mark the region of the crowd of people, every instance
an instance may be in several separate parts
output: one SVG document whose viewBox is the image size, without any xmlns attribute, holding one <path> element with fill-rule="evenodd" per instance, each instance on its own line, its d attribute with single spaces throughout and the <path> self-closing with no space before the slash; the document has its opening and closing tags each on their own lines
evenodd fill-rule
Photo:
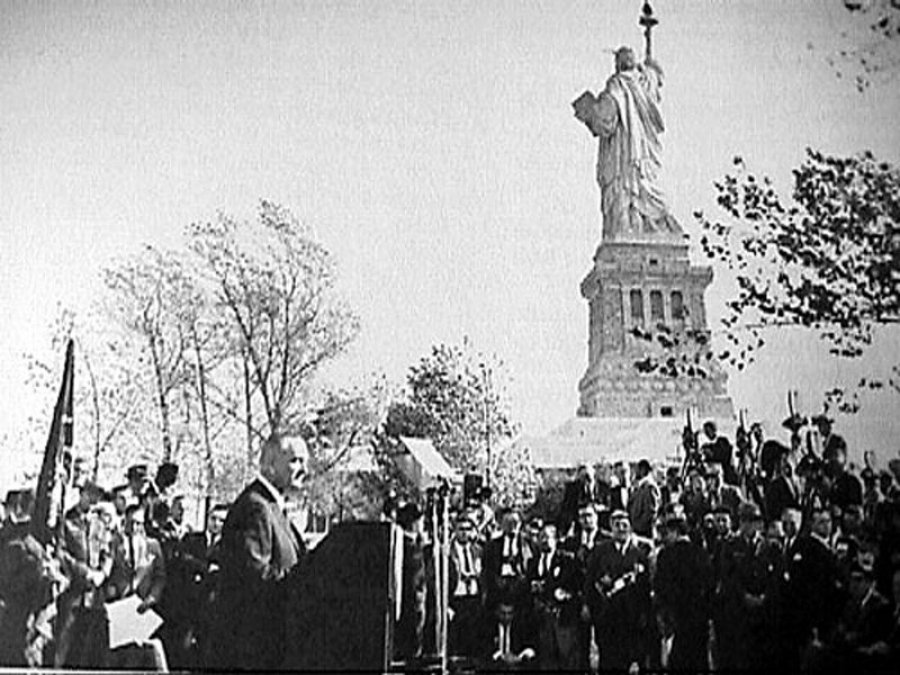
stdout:
<svg viewBox="0 0 900 675">
<path fill-rule="evenodd" d="M 489 670 L 516 670 L 630 672 L 646 671 L 701 672 L 831 670 L 896 671 L 900 663 L 900 490 L 895 472 L 848 469 L 846 442 L 831 429 L 831 419 L 817 417 L 818 454 L 795 434 L 792 446 L 739 434 L 736 448 L 709 422 L 687 447 L 687 458 L 680 466 L 654 467 L 649 462 L 579 467 L 577 478 L 569 482 L 553 518 L 528 517 L 529 510 L 505 509 L 495 515 L 485 504 L 471 504 L 457 513 L 450 551 L 450 652 Z M 417 611 L 407 612 L 399 627 L 400 658 L 415 658 L 429 650 L 427 565 L 416 586 L 422 591 L 406 598 Z M 412 539 L 420 529 L 417 508 L 405 507 L 396 517 Z"/>
<path fill-rule="evenodd" d="M 31 489 L 15 489 L 6 493 L 0 539 L 0 666 L 46 666 L 92 669 L 97 667 L 164 670 L 169 667 L 186 668 L 200 665 L 204 614 L 215 588 L 216 550 L 227 511 L 225 504 L 210 507 L 205 531 L 193 532 L 186 523 L 184 497 L 172 491 L 178 479 L 178 466 L 163 462 L 151 478 L 147 464 L 137 464 L 127 469 L 127 482 L 109 491 L 89 480 L 74 480 L 74 504 L 64 511 L 55 542 L 45 547 L 35 537 L 31 525 L 36 493 Z M 109 650 L 109 630 L 105 604 L 136 594 L 140 601 L 136 610 L 141 613 L 153 609 L 164 621 L 156 635 L 142 644 L 127 644 Z"/>
<path fill-rule="evenodd" d="M 653 466 L 648 462 L 580 467 L 550 517 L 531 516 L 532 509 L 492 509 L 489 491 L 465 495 L 454 510 L 449 548 L 448 650 L 458 667 L 486 670 L 604 671 L 702 671 L 856 669 L 862 672 L 896 670 L 900 662 L 900 488 L 893 472 L 848 469 L 846 443 L 821 419 L 821 453 L 758 438 L 749 463 L 745 437 L 734 447 L 708 423 L 680 466 Z M 0 544 L 0 665 L 143 669 L 274 669 L 283 665 L 287 604 L 284 583 L 306 554 L 304 538 L 287 513 L 290 494 L 302 478 L 307 454 L 303 439 L 274 437 L 262 446 L 259 476 L 229 505 L 209 506 L 204 531 L 193 532 L 185 523 L 183 498 L 174 491 L 178 470 L 174 464 L 160 465 L 152 479 L 145 464 L 130 467 L 126 484 L 109 491 L 89 481 L 77 483 L 76 501 L 65 513 L 55 551 L 34 540 L 29 525 L 35 495 L 28 489 L 7 494 Z M 398 505 L 386 499 L 385 519 L 396 523 L 403 540 L 402 572 L 393 637 L 393 659 L 407 669 L 425 668 L 440 639 L 434 629 L 437 586 L 424 510 L 414 501 Z M 156 611 L 164 621 L 151 639 L 110 648 L 106 603 L 135 595 L 139 612 Z"/>
</svg>

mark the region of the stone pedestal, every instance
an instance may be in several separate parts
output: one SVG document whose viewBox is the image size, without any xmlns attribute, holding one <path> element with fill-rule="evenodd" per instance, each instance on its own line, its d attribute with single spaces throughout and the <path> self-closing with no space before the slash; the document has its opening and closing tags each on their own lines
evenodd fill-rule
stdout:
<svg viewBox="0 0 900 675">
<path fill-rule="evenodd" d="M 594 258 L 594 266 L 581 284 L 581 293 L 589 304 L 589 366 L 579 384 L 580 397 L 579 416 L 613 418 L 683 417 L 686 409 L 693 408 L 701 418 L 729 419 L 733 417 L 733 406 L 726 389 L 727 376 L 708 349 L 694 339 L 685 339 L 690 333 L 708 341 L 704 294 L 713 277 L 709 266 L 692 266 L 689 262 L 686 243 L 647 242 L 639 243 L 614 242 L 601 244 Z M 686 376 L 672 377 L 655 372 L 641 373 L 634 364 L 650 354 L 664 360 L 675 353 L 703 354 L 701 364 L 706 376 Z M 681 343 L 674 351 L 632 335 L 634 326 L 655 333 L 661 324 L 678 336 Z"/>
</svg>

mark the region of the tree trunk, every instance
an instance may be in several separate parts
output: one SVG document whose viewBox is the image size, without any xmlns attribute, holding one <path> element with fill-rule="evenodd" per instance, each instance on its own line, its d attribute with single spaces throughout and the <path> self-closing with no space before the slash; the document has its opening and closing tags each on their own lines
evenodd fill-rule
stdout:
<svg viewBox="0 0 900 675">
<path fill-rule="evenodd" d="M 243 351 L 244 379 L 245 409 L 247 444 L 247 460 L 246 471 L 248 479 L 253 471 L 253 435 L 251 388 L 251 377 L 248 351 Z"/>
<path fill-rule="evenodd" d="M 157 388 L 161 423 L 161 427 L 163 446 L 163 461 L 168 462 L 172 461 L 172 445 L 169 413 L 169 409 L 160 359 L 157 347 L 157 337 L 151 333 L 148 337 Z"/>
<path fill-rule="evenodd" d="M 196 327 L 192 325 L 191 330 L 196 360 L 196 382 L 200 407 L 205 454 L 207 489 L 206 487 L 207 500 L 205 504 L 204 523 L 208 514 L 209 498 L 214 489 L 215 481 L 215 472 L 209 427 L 209 420 L 206 383 L 206 374 L 198 337 Z"/>
</svg>

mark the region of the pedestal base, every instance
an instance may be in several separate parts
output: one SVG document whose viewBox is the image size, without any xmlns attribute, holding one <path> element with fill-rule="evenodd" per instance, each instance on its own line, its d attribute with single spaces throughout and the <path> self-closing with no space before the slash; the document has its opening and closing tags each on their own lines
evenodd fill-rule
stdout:
<svg viewBox="0 0 900 675">
<path fill-rule="evenodd" d="M 594 266 L 581 284 L 581 292 L 589 304 L 589 365 L 579 384 L 580 400 L 578 415 L 589 417 L 682 417 L 686 409 L 694 409 L 702 417 L 733 418 L 733 405 L 727 394 L 727 376 L 707 349 L 688 336 L 708 336 L 704 293 L 712 279 L 711 267 L 690 265 L 686 243 L 621 243 L 601 244 L 594 258 Z M 643 373 L 634 365 L 649 355 L 658 360 L 692 351 L 703 355 L 703 377 L 682 375 L 671 377 L 654 372 Z M 640 339 L 633 334 L 635 328 L 647 334 L 664 330 L 675 336 L 680 346 L 673 348 Z"/>
</svg>

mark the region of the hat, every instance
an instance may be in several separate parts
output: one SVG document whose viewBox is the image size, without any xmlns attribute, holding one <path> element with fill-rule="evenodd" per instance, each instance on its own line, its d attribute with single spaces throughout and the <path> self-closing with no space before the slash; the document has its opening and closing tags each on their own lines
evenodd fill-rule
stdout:
<svg viewBox="0 0 900 675">
<path fill-rule="evenodd" d="M 733 515 L 731 510 L 727 505 L 721 504 L 712 509 L 712 514 L 717 515 L 728 515 L 729 517 Z"/>
<path fill-rule="evenodd" d="M 761 510 L 757 504 L 753 502 L 742 502 L 738 509 L 738 516 L 740 521 L 746 522 L 762 520 L 762 514 Z"/>
<path fill-rule="evenodd" d="M 132 465 L 128 468 L 126 474 L 127 478 L 131 479 L 133 477 L 145 478 L 148 474 L 148 465 L 145 463 L 140 463 Z"/>
<path fill-rule="evenodd" d="M 832 424 L 835 420 L 824 413 L 821 413 L 811 417 L 810 420 L 813 424 L 818 425 L 823 423 Z"/>
<path fill-rule="evenodd" d="M 805 426 L 807 419 L 795 413 L 791 416 L 782 421 L 782 426 L 794 432 Z"/>
<path fill-rule="evenodd" d="M 615 509 L 610 515 L 610 522 L 615 520 L 628 519 L 629 516 L 626 510 L 620 509 Z"/>
</svg>

